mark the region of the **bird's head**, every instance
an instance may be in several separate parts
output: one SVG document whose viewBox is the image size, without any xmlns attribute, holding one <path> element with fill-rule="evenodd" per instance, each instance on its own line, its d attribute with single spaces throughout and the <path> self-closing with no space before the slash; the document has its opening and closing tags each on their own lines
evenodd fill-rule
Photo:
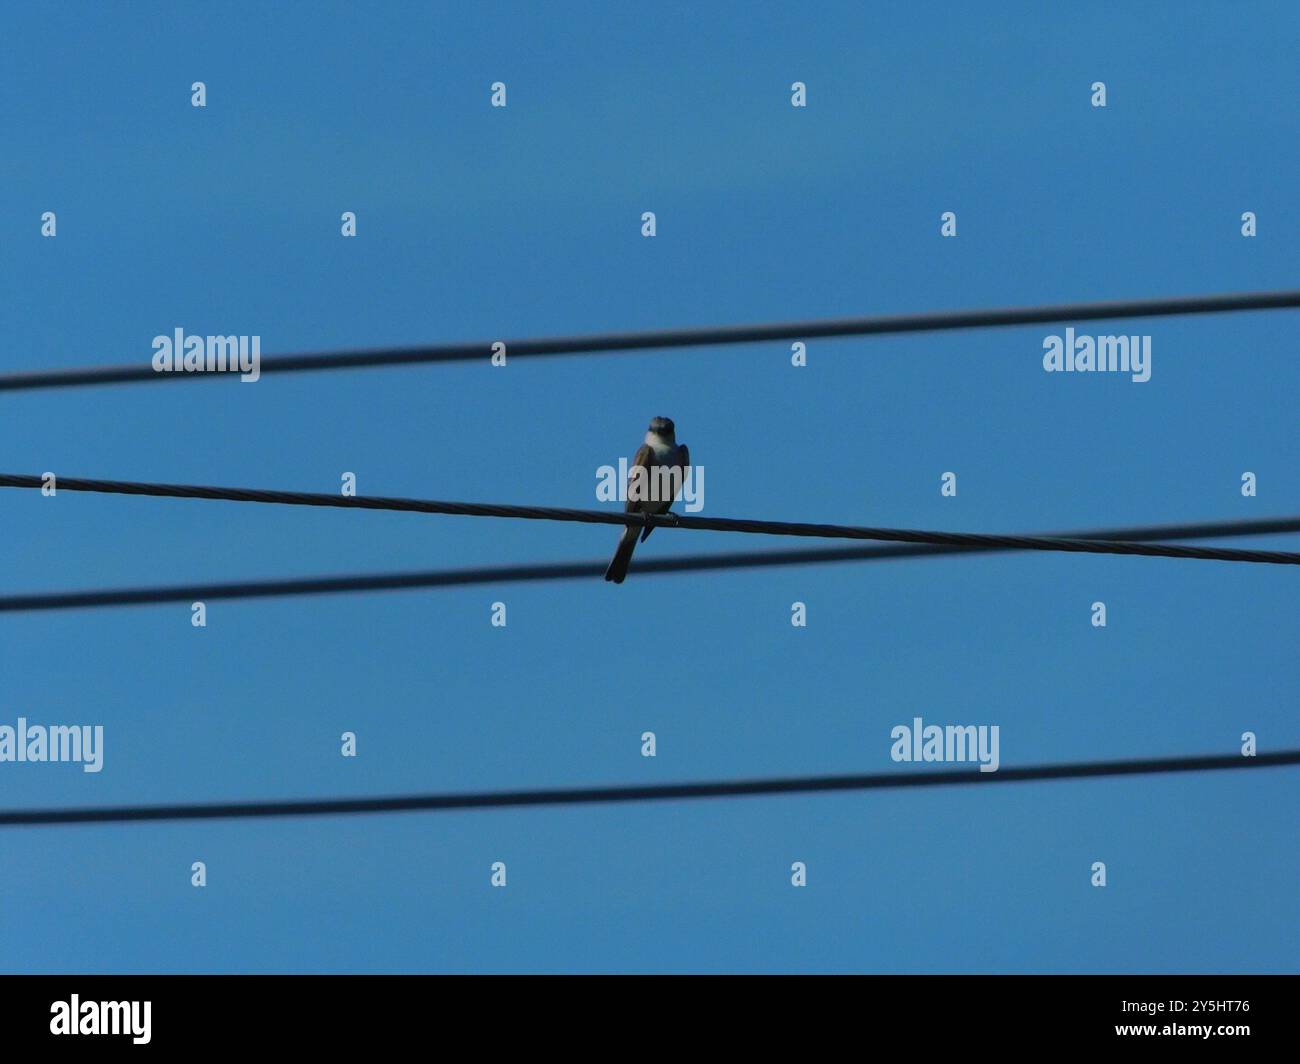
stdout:
<svg viewBox="0 0 1300 1064">
<path fill-rule="evenodd" d="M 648 432 L 662 440 L 666 444 L 675 445 L 675 426 L 671 419 L 664 417 L 654 417 L 649 424 Z"/>
</svg>

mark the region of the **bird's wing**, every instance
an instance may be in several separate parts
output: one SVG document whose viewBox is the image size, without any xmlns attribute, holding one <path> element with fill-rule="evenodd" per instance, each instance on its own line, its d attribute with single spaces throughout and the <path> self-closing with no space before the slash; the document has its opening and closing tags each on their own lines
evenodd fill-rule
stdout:
<svg viewBox="0 0 1300 1064">
<path fill-rule="evenodd" d="M 676 480 L 677 492 L 674 497 L 674 503 L 685 488 L 686 477 L 689 471 L 690 461 L 689 451 L 685 443 L 678 446 L 675 464 L 679 470 L 679 476 Z"/>
<path fill-rule="evenodd" d="M 653 503 L 647 503 L 645 508 L 653 513 L 662 514 L 669 512 L 677 496 L 684 486 L 685 478 L 689 462 L 689 452 L 685 445 L 679 445 L 669 461 L 657 467 L 661 472 L 666 467 L 674 471 L 671 481 L 675 489 L 674 498 Z M 643 528 L 641 535 L 641 542 L 645 541 L 653 530 L 653 526 L 648 525 Z"/>
<path fill-rule="evenodd" d="M 642 492 L 649 486 L 649 474 L 653 461 L 653 450 L 649 445 L 643 444 L 636 453 L 629 468 L 628 493 L 628 498 L 625 505 L 625 512 L 641 512 L 645 507 L 644 500 L 633 500 L 631 488 L 636 477 L 635 472 L 637 467 L 643 467 L 646 471 L 642 479 Z"/>
</svg>

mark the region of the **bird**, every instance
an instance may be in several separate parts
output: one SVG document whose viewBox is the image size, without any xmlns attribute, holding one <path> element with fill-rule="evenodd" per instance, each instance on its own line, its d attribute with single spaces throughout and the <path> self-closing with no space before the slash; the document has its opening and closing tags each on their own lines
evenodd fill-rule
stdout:
<svg viewBox="0 0 1300 1064">
<path fill-rule="evenodd" d="M 650 422 L 643 443 L 636 453 L 630 468 L 625 513 L 662 514 L 669 511 L 690 463 L 688 447 L 676 443 L 674 421 L 665 417 L 654 417 Z M 624 527 L 615 553 L 604 575 L 606 582 L 623 583 L 639 536 L 642 541 L 654 530 L 652 525 L 641 527 L 629 525 Z M 633 487 L 639 480 L 641 486 L 634 492 Z M 667 484 L 668 490 L 653 490 Z"/>
</svg>

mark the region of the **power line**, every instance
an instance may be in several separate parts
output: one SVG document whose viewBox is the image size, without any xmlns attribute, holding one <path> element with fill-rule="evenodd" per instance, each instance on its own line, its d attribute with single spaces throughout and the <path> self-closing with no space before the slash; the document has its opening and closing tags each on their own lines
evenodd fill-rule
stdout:
<svg viewBox="0 0 1300 1064">
<path fill-rule="evenodd" d="M 22 612 L 339 593 L 398 590 L 594 578 L 602 575 L 607 562 L 602 560 L 421 571 L 357 574 L 148 587 L 42 592 L 0 596 L 0 612 Z M 842 547 L 703 554 L 651 559 L 638 563 L 638 575 L 778 567 L 811 564 L 882 561 L 970 553 L 995 553 L 1012 548 L 937 546 L 904 544 L 879 547 Z M 1047 536 L 1101 540 L 1157 541 L 1300 532 L 1300 517 L 1175 525 L 1161 525 L 1042 534 Z"/>
<path fill-rule="evenodd" d="M 1128 555 L 1295 565 L 1300 564 L 1300 553 L 1183 546 L 1170 544 L 913 530 L 668 514 L 660 515 L 609 511 L 362 496 L 58 477 L 57 489 L 98 493 L 420 513 L 674 528 L 798 537 L 863 540 L 970 547 Z M 0 487 L 39 489 L 44 486 L 43 477 L 0 473 Z"/>
<path fill-rule="evenodd" d="M 1276 309 L 1300 307 L 1300 290 L 1271 291 L 1002 308 L 952 310 L 896 315 L 582 335 L 561 337 L 482 341 L 270 356 L 260 360 L 261 373 L 331 370 L 488 360 L 496 343 L 505 343 L 507 359 L 823 338 L 893 334 L 1042 323 Z M 147 362 L 104 366 L 26 371 L 0 375 L 0 391 L 235 376 L 230 373 L 159 373 Z"/>
<path fill-rule="evenodd" d="M 1001 768 L 996 771 L 934 769 L 853 775 L 795 777 L 665 784 L 409 795 L 405 796 L 133 806 L 0 810 L 0 826 L 77 824 L 365 814 L 593 804 L 820 793 L 976 784 L 989 784 L 1276 767 L 1300 764 L 1300 749 L 1247 757 L 1237 754 L 1047 765 L 1019 768 Z"/>
</svg>

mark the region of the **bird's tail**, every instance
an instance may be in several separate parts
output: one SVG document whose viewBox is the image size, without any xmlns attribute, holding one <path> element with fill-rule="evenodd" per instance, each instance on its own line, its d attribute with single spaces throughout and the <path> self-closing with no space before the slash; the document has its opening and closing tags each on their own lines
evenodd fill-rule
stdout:
<svg viewBox="0 0 1300 1064">
<path fill-rule="evenodd" d="M 633 552 L 636 546 L 639 529 L 634 526 L 626 526 L 623 532 L 616 551 L 604 575 L 605 580 L 621 584 L 625 579 Z"/>
</svg>

